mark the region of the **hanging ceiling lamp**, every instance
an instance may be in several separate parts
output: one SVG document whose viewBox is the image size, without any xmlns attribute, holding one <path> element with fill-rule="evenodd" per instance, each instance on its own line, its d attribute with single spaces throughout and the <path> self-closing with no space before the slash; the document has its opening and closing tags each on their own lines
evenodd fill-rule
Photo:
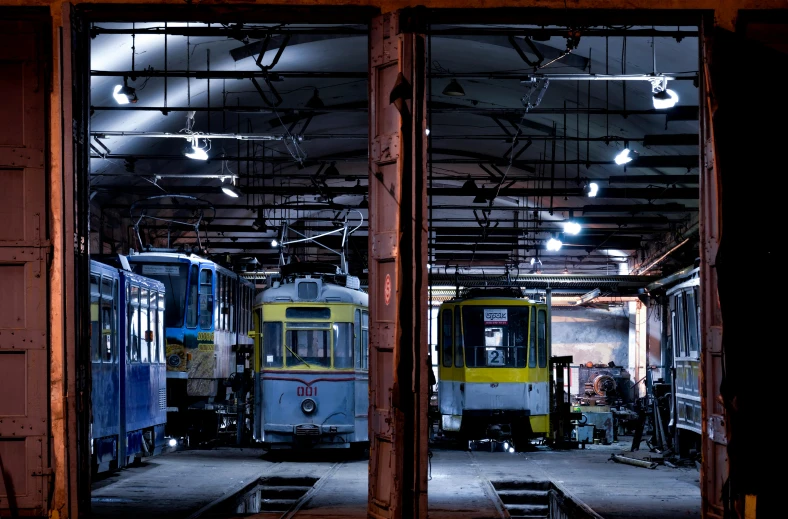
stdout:
<svg viewBox="0 0 788 519">
<path fill-rule="evenodd" d="M 123 105 L 131 103 L 136 103 L 138 100 L 135 89 L 127 85 L 128 78 L 124 77 L 123 84 L 121 85 L 117 85 L 114 87 L 113 96 L 117 103 Z"/>
<path fill-rule="evenodd" d="M 443 91 L 443 95 L 452 96 L 465 96 L 465 92 L 461 85 L 457 81 L 456 79 L 452 79 L 449 84 L 445 87 Z"/>
<path fill-rule="evenodd" d="M 325 169 L 324 174 L 327 176 L 335 176 L 340 174 L 336 166 L 336 162 L 331 162 L 331 164 Z"/>
<path fill-rule="evenodd" d="M 231 184 L 227 185 L 223 184 L 223 177 L 222 180 L 222 184 L 221 188 L 224 194 L 233 198 L 238 198 L 241 194 L 240 190 L 234 186 L 235 179 L 234 178 L 231 180 Z"/>
<path fill-rule="evenodd" d="M 317 88 L 315 88 L 312 96 L 307 102 L 305 106 L 308 108 L 317 109 L 325 107 L 323 100 L 319 97 L 319 93 Z"/>
</svg>

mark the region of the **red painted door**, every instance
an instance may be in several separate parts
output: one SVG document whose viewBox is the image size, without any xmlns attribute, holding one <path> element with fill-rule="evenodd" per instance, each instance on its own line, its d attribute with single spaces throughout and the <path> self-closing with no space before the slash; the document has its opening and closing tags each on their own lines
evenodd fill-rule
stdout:
<svg viewBox="0 0 788 519">
<path fill-rule="evenodd" d="M 47 513 L 48 463 L 48 386 L 47 327 L 47 202 L 45 158 L 47 121 L 46 100 L 49 90 L 46 75 L 46 25 L 32 21 L 16 20 L 12 12 L 7 18 L 0 9 L 0 142 L 0 319 L 0 516 L 8 512 L 26 515 Z"/>
<path fill-rule="evenodd" d="M 370 169 L 369 186 L 370 364 L 370 465 L 368 515 L 377 518 L 427 518 L 427 389 L 429 369 L 426 324 L 427 313 L 426 238 L 427 228 L 426 211 L 425 40 L 419 27 L 418 10 L 407 9 L 374 18 L 370 32 Z"/>
</svg>

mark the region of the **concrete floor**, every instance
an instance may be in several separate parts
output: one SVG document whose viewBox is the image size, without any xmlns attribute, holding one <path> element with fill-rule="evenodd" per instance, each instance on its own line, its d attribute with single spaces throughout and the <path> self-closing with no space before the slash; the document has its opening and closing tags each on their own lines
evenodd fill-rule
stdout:
<svg viewBox="0 0 788 519">
<path fill-rule="evenodd" d="M 92 518 L 140 518 L 205 519 L 243 517 L 251 519 L 366 518 L 368 463 L 364 460 L 346 460 L 336 451 L 300 459 L 269 459 L 260 449 L 222 447 L 213 449 L 173 452 L 151 459 L 140 466 L 129 468 L 94 482 Z M 568 496 L 583 503 L 603 519 L 700 519 L 699 471 L 696 467 L 658 465 L 652 469 L 613 462 L 610 455 L 621 454 L 643 458 L 649 455 L 648 451 L 629 452 L 630 444 L 623 437 L 621 442 L 608 445 L 590 445 L 583 449 L 560 450 L 540 449 L 534 452 L 514 453 L 432 449 L 428 495 L 430 519 L 480 519 L 510 517 L 509 512 L 494 488 L 495 483 L 506 480 L 527 480 L 550 481 Z M 285 477 L 313 477 L 317 482 L 280 511 L 240 514 L 221 511 L 217 506 L 261 478 Z"/>
</svg>

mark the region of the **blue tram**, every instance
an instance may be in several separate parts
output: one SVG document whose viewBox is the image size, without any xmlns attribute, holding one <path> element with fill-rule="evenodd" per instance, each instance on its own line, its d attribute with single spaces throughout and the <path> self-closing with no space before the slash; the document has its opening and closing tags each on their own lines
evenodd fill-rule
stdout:
<svg viewBox="0 0 788 519">
<path fill-rule="evenodd" d="M 254 296 L 254 284 L 211 260 L 192 254 L 173 252 L 141 252 L 132 254 L 127 258 L 134 272 L 161 281 L 166 288 L 166 305 L 164 325 L 168 412 L 167 425 L 167 436 L 191 444 L 214 440 L 224 433 L 234 434 L 240 440 L 239 429 L 243 431 L 245 396 L 243 384 L 234 383 L 242 378 L 249 367 L 246 356 L 236 351 L 253 342 L 248 333 L 252 328 L 251 309 Z"/>
<path fill-rule="evenodd" d="M 282 266 L 279 277 L 255 299 L 254 312 L 255 331 L 254 362 L 255 387 L 253 437 L 267 449 L 351 448 L 362 453 L 368 444 L 368 355 L 369 333 L 368 294 L 360 290 L 359 278 L 339 273 L 333 265 L 309 263 L 292 263 Z"/>
<path fill-rule="evenodd" d="M 672 354 L 673 396 L 670 424 L 676 426 L 673 441 L 674 450 L 682 456 L 690 457 L 691 452 L 700 452 L 703 427 L 700 384 L 701 378 L 700 285 L 699 266 L 686 270 L 679 278 L 677 284 L 666 291 L 668 299 L 669 325 L 667 329 L 669 349 L 668 354 Z"/>
<path fill-rule="evenodd" d="M 166 384 L 164 346 L 165 287 L 162 283 L 91 259 L 90 271 L 91 359 L 92 394 L 91 448 L 93 469 L 97 473 L 121 468 L 140 458 L 160 453 L 165 444 L 166 400 Z"/>
</svg>

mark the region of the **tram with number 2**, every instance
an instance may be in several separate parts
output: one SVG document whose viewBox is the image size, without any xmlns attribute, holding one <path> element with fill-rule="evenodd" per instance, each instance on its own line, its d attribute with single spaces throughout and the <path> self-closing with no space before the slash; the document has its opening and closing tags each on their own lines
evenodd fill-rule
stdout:
<svg viewBox="0 0 788 519">
<path fill-rule="evenodd" d="M 438 334 L 438 404 L 439 412 L 438 435 L 445 439 L 465 443 L 478 440 L 488 439 L 510 442 L 517 451 L 527 451 L 535 438 L 551 439 L 552 380 L 551 349 L 548 305 L 525 298 L 515 288 L 475 288 L 456 298 L 443 302 L 439 309 Z"/>
</svg>

